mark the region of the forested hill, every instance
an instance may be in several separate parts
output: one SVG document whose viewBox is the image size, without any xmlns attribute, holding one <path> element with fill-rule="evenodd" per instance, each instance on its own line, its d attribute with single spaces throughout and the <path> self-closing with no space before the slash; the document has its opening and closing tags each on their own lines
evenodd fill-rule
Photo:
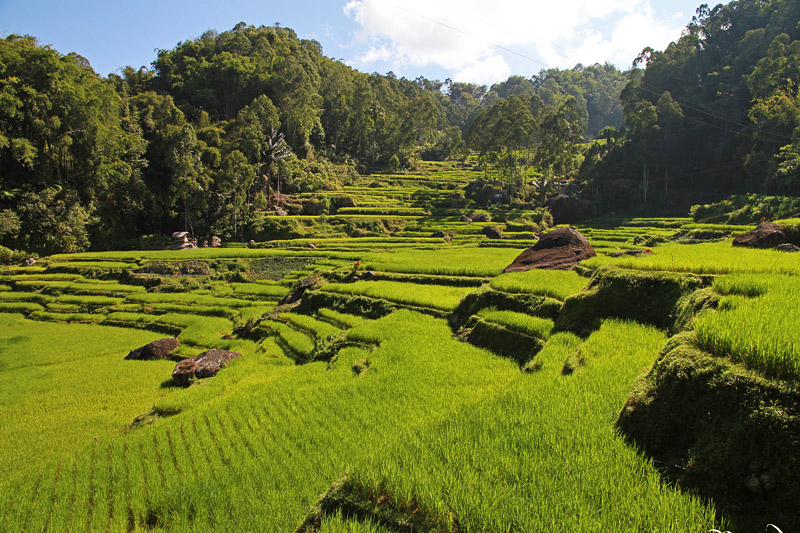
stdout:
<svg viewBox="0 0 800 533">
<path fill-rule="evenodd" d="M 596 146 L 584 164 L 581 175 L 586 191 L 597 201 L 620 205 L 624 203 L 682 205 L 717 199 L 731 193 L 757 192 L 784 195 L 800 194 L 800 41 L 800 3 L 796 0 L 735 0 L 728 5 L 711 8 L 701 6 L 679 40 L 662 52 L 646 48 L 637 59 L 629 82 L 622 94 L 626 131 L 605 131 L 609 144 Z"/>
<path fill-rule="evenodd" d="M 182 227 L 199 234 L 216 233 L 229 236 L 267 203 L 264 194 L 282 182 L 286 192 L 316 190 L 346 178 L 356 168 L 361 171 L 407 168 L 420 158 L 441 159 L 464 156 L 465 138 L 477 114 L 513 93 L 530 96 L 538 92 L 551 103 L 568 94 L 575 95 L 581 130 L 594 135 L 597 121 L 620 124 L 621 108 L 617 98 L 625 77 L 613 67 L 597 65 L 568 71 L 548 70 L 531 80 L 515 78 L 491 88 L 472 84 L 361 73 L 324 55 L 318 42 L 299 39 L 293 30 L 283 27 L 254 27 L 242 23 L 224 33 L 209 31 L 170 50 L 160 50 L 151 67 L 126 67 L 104 79 L 96 74 L 84 58 L 43 47 L 33 37 L 12 35 L 0 41 L 0 208 L 0 244 L 43 253 L 121 246 L 143 234 L 158 234 Z"/>
<path fill-rule="evenodd" d="M 609 65 L 578 66 L 568 70 L 549 69 L 528 78 L 515 76 L 493 86 L 362 73 L 325 56 L 318 42 L 300 39 L 290 28 L 240 25 L 222 33 L 211 32 L 158 53 L 151 67 L 126 67 L 106 78 L 99 77 L 84 58 L 40 46 L 34 37 L 12 35 L 0 40 L 0 245 L 42 253 L 133 245 L 137 237 L 185 228 L 197 235 L 233 235 L 268 206 L 267 196 L 280 185 L 284 192 L 317 191 L 351 179 L 355 171 L 409 169 L 420 159 L 461 159 L 472 149 L 490 178 L 506 182 L 506 196 L 521 205 L 542 202 L 555 184 L 566 179 L 575 185 L 570 189 L 609 210 L 626 206 L 681 207 L 734 192 L 799 193 L 800 151 L 798 88 L 800 68 L 800 0 L 741 0 L 711 9 L 703 6 L 680 40 L 661 52 L 645 49 L 633 70 L 624 73 Z M 601 137 L 587 150 L 579 144 Z"/>
</svg>

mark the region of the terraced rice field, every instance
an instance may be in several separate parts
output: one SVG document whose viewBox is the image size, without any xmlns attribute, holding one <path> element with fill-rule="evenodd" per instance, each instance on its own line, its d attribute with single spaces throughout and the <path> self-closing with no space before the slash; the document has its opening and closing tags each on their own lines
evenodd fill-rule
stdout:
<svg viewBox="0 0 800 533">
<path fill-rule="evenodd" d="M 798 330 L 798 262 L 788 253 L 734 249 L 728 241 L 699 244 L 666 243 L 651 247 L 650 254 L 611 256 L 615 252 L 644 248 L 632 241 L 639 235 L 667 237 L 684 228 L 736 232 L 742 228 L 694 228 L 688 219 L 600 219 L 580 227 L 600 253 L 576 271 L 501 273 L 536 236 L 491 241 L 481 234 L 481 226 L 522 218 L 519 213 L 492 212 L 494 223 L 467 223 L 454 214 L 432 214 L 458 183 L 473 176 L 463 169 L 431 167 L 425 174 L 372 176 L 390 187 L 354 186 L 338 192 L 356 198 L 356 206 L 324 221 L 304 216 L 313 232 L 305 238 L 191 251 L 107 252 L 52 256 L 31 267 L 0 270 L 0 445 L 0 522 L 7 531 L 398 531 L 706 531 L 731 527 L 726 512 L 663 477 L 650 458 L 624 439 L 614 424 L 637 380 L 654 365 L 671 332 L 605 315 L 584 338 L 560 326 L 562 306 L 596 296 L 598 289 L 584 290 L 600 267 L 634 272 L 681 272 L 715 276 L 704 289 L 720 302 L 699 311 L 687 332 L 702 349 L 771 378 L 797 381 L 800 357 L 793 334 Z M 243 354 L 213 378 L 195 380 L 189 388 L 176 387 L 169 375 L 176 361 L 123 361 L 126 352 L 167 334 L 178 336 L 177 360 L 216 347 Z M 380 222 L 385 233 L 352 239 L 340 230 L 347 221 Z M 469 329 L 480 322 L 488 333 L 488 343 L 471 342 Z M 505 353 L 517 338 L 526 343 L 516 355 Z M 200 269 L 205 274 L 179 274 L 182 267 Z"/>
</svg>

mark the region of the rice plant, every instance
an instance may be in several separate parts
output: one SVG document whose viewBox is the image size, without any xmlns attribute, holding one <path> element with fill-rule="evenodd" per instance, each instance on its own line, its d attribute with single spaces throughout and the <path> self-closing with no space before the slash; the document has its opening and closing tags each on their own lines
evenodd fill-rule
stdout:
<svg viewBox="0 0 800 533">
<path fill-rule="evenodd" d="M 333 292 L 343 294 L 368 296 L 374 298 L 379 298 L 402 304 L 438 309 L 447 311 L 454 309 L 467 294 L 475 290 L 471 287 L 459 287 L 386 281 L 372 282 L 361 281 L 354 283 L 330 283 L 322 286 L 320 290 L 327 292 Z"/>
<path fill-rule="evenodd" d="M 499 275 L 491 280 L 491 287 L 497 290 L 514 293 L 528 293 L 551 297 L 562 301 L 583 289 L 589 281 L 573 271 L 566 271 L 533 269 L 525 272 L 507 273 Z"/>
<path fill-rule="evenodd" d="M 705 350 L 721 356 L 730 356 L 733 361 L 740 362 L 771 377 L 793 380 L 800 380 L 800 344 L 796 334 L 800 327 L 800 317 L 795 304 L 800 296 L 800 278 L 793 276 L 759 277 L 742 275 L 716 279 L 715 287 L 730 295 L 727 299 L 736 298 L 733 305 L 723 300 L 718 311 L 704 313 L 696 318 L 695 327 L 698 343 Z"/>
<path fill-rule="evenodd" d="M 554 324 L 552 320 L 517 312 L 497 310 L 496 308 L 483 308 L 478 313 L 479 316 L 488 320 L 505 326 L 512 330 L 521 332 L 534 337 L 545 340 L 550 336 Z"/>
</svg>

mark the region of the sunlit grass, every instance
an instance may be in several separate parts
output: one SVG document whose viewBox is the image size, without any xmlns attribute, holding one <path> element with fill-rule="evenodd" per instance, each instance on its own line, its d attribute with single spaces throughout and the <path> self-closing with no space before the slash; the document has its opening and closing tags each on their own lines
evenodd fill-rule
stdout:
<svg viewBox="0 0 800 533">
<path fill-rule="evenodd" d="M 732 359 L 769 376 L 793 380 L 800 380 L 800 313 L 796 304 L 800 298 L 800 278 L 792 276 L 740 276 L 716 279 L 715 285 L 721 292 L 733 295 L 722 301 L 719 310 L 707 312 L 696 318 L 695 327 L 698 343 L 704 349 L 719 356 L 728 356 Z"/>
<path fill-rule="evenodd" d="M 491 284 L 493 289 L 515 293 L 528 293 L 552 297 L 562 301 L 583 289 L 588 284 L 588 279 L 572 271 L 534 269 L 524 272 L 508 273 L 502 274 L 492 279 Z"/>
<path fill-rule="evenodd" d="M 321 291 L 353 295 L 362 295 L 377 298 L 408 305 L 427 307 L 434 309 L 451 310 L 455 308 L 466 295 L 476 290 L 472 287 L 461 287 L 441 285 L 420 284 L 390 281 L 360 281 L 355 283 L 330 283 L 321 287 Z"/>
</svg>

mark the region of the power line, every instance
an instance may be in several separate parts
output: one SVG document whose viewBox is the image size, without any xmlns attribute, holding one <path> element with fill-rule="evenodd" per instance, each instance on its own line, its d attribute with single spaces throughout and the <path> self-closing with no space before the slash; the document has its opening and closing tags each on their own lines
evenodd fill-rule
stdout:
<svg viewBox="0 0 800 533">
<path fill-rule="evenodd" d="M 718 114 L 673 98 L 673 100 L 681 106 L 687 108 L 741 128 L 746 128 L 762 135 L 767 142 L 782 143 L 793 141 L 792 137 L 774 131 L 766 130 L 732 117 L 727 117 L 723 114 Z M 488 40 L 456 27 L 394 3 L 388 0 L 378 0 L 384 3 L 423 19 L 467 36 L 484 42 L 494 47 L 545 67 L 550 68 L 547 64 L 534 58 Z M 756 136 L 703 121 L 693 117 L 683 116 L 687 119 L 713 128 L 758 140 Z M 492 20 L 499 24 L 503 23 L 456 2 L 451 3 L 480 15 L 480 19 L 471 15 L 467 15 L 471 18 L 485 22 L 485 19 Z M 640 88 L 655 95 L 662 94 L 641 84 Z M 574 59 L 556 50 L 553 45 L 547 45 L 566 59 Z M 538 46 L 542 44 L 527 38 L 522 39 L 528 42 Z M 497 29 L 503 30 L 503 27 L 492 24 Z M 439 4 L 437 0 L 432 1 Z"/>
<path fill-rule="evenodd" d="M 448 4 L 460 7 L 464 10 L 468 10 L 476 15 L 467 15 L 463 10 L 461 13 L 480 22 L 485 24 L 487 20 L 494 22 L 491 26 L 499 30 L 509 33 L 522 40 L 535 45 L 545 47 L 552 49 L 555 53 L 564 58 L 572 61 L 576 61 L 567 55 L 568 49 L 552 44 L 540 42 L 518 34 L 509 32 L 507 27 L 505 27 L 504 23 L 485 14 L 457 2 L 451 1 Z M 432 0 L 436 3 L 442 3 L 438 0 Z"/>
<path fill-rule="evenodd" d="M 720 114 L 705 110 L 696 106 L 688 104 L 673 97 L 674 101 L 683 107 L 699 112 L 717 119 L 743 128 L 747 128 L 759 133 L 779 138 L 791 142 L 793 137 L 773 131 L 766 130 L 732 117 L 728 118 L 725 114 Z M 660 96 L 663 92 L 659 93 L 657 90 L 651 89 L 643 84 L 639 87 L 649 93 Z M 770 140 L 779 141 L 772 139 L 768 139 Z"/>
<path fill-rule="evenodd" d="M 378 0 L 384 3 L 429 21 L 472 38 L 482 41 L 494 47 L 515 55 L 532 62 L 537 63 L 547 68 L 550 67 L 543 62 L 521 53 L 480 37 L 445 23 L 393 3 L 387 0 Z"/>
</svg>

